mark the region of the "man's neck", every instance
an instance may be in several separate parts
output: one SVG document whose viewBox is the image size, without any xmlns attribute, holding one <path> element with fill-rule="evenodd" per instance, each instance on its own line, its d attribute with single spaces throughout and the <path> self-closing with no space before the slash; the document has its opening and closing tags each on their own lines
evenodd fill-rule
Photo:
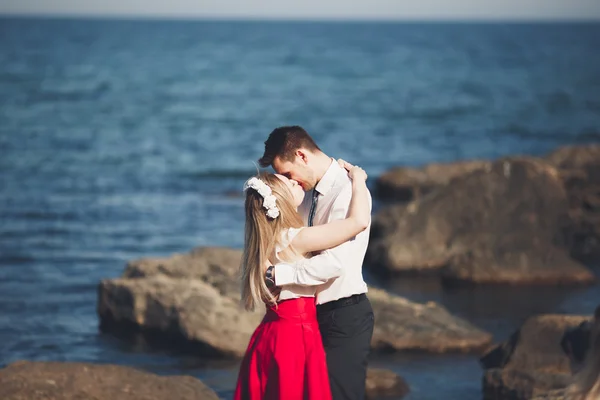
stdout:
<svg viewBox="0 0 600 400">
<path fill-rule="evenodd" d="M 315 154 L 314 164 L 315 164 L 314 170 L 315 172 L 315 176 L 318 182 L 321 180 L 331 165 L 332 159 L 322 152 L 318 152 L 320 153 Z"/>
</svg>

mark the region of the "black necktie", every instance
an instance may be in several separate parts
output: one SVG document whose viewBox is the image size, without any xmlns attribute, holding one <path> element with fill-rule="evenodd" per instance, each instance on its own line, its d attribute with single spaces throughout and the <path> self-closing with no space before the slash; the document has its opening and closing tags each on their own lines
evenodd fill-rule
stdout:
<svg viewBox="0 0 600 400">
<path fill-rule="evenodd" d="M 312 202 L 309 214 L 308 225 L 309 226 L 313 226 L 313 221 L 316 210 L 316 205 L 317 207 L 319 192 L 315 189 L 313 189 L 313 193 Z"/>
</svg>

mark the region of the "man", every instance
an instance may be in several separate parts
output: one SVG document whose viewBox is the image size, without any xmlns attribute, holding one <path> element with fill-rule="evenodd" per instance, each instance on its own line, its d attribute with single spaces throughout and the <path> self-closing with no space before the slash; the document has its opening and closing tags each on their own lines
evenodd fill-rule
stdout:
<svg viewBox="0 0 600 400">
<path fill-rule="evenodd" d="M 364 399 L 367 363 L 374 323 L 372 308 L 366 294 L 367 288 L 362 275 L 362 266 L 369 239 L 369 228 L 350 241 L 314 257 L 306 259 L 295 264 L 277 264 L 269 273 L 273 273 L 276 285 L 281 286 L 290 284 L 309 285 L 319 284 L 316 296 L 319 325 L 326 354 L 333 400 Z M 272 166 L 276 172 L 298 182 L 307 194 L 299 210 L 307 226 L 318 225 L 345 218 L 351 201 L 352 185 L 346 170 L 334 160 L 323 153 L 306 131 L 298 126 L 284 126 L 274 130 L 265 143 L 265 152 L 259 162 L 262 167 Z"/>
</svg>

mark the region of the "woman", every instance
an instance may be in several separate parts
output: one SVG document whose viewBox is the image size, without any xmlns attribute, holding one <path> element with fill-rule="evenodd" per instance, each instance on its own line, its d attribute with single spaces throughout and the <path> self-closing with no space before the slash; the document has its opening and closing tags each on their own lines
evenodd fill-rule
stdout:
<svg viewBox="0 0 600 400">
<path fill-rule="evenodd" d="M 283 176 L 264 173 L 247 181 L 244 188 L 246 192 L 245 209 L 246 214 L 244 251 L 241 268 L 242 276 L 242 300 L 247 310 L 253 310 L 257 305 L 265 304 L 267 308 L 265 317 L 252 336 L 240 369 L 234 400 L 245 400 L 281 399 L 288 400 L 330 400 L 331 396 L 325 355 L 316 316 L 315 287 L 290 285 L 281 288 L 279 293 L 270 290 L 265 278 L 268 267 L 280 261 L 290 262 L 314 252 L 328 249 L 344 243 L 368 227 L 370 220 L 370 207 L 365 173 L 360 167 L 352 167 L 349 172 L 353 191 L 347 218 L 319 226 L 305 227 L 297 209 L 304 199 L 304 191 L 298 183 Z"/>
<path fill-rule="evenodd" d="M 589 341 L 589 349 L 583 367 L 574 377 L 574 382 L 568 387 L 566 399 L 571 400 L 596 400 L 600 399 L 600 306 L 596 308 L 590 332 Z"/>
</svg>

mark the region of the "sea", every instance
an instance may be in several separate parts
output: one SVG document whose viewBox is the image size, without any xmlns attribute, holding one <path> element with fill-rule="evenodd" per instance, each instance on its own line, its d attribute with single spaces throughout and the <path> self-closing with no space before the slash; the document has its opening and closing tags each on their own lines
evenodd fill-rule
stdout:
<svg viewBox="0 0 600 400">
<path fill-rule="evenodd" d="M 188 374 L 200 378 L 224 399 L 232 397 L 239 362 L 205 359 L 200 355 L 153 347 L 142 340 L 125 341 L 99 331 L 96 311 L 98 282 L 120 276 L 128 261 L 144 257 L 164 257 L 200 246 L 242 247 L 243 239 L 242 184 L 255 173 L 267 136 L 277 125 L 302 125 L 328 155 L 361 165 L 368 172 L 371 188 L 378 175 L 395 166 L 412 166 L 468 159 L 489 159 L 516 154 L 542 156 L 562 145 L 600 143 L 600 23 L 487 23 L 167 20 L 0 17 L 0 368 L 17 360 L 46 360 L 122 364 L 166 375 Z M 600 287 L 443 287 L 434 279 L 403 278 L 381 282 L 364 266 L 367 283 L 420 302 L 437 301 L 455 314 L 492 333 L 496 341 L 504 340 L 530 316 L 545 313 L 590 314 L 600 301 Z M 482 371 L 476 355 L 398 353 L 372 356 L 371 365 L 393 370 L 405 378 L 412 390 L 407 400 L 480 400 Z M 598 274 L 600 262 L 589 264 Z M 376 199 L 374 213 L 384 205 Z"/>
</svg>

